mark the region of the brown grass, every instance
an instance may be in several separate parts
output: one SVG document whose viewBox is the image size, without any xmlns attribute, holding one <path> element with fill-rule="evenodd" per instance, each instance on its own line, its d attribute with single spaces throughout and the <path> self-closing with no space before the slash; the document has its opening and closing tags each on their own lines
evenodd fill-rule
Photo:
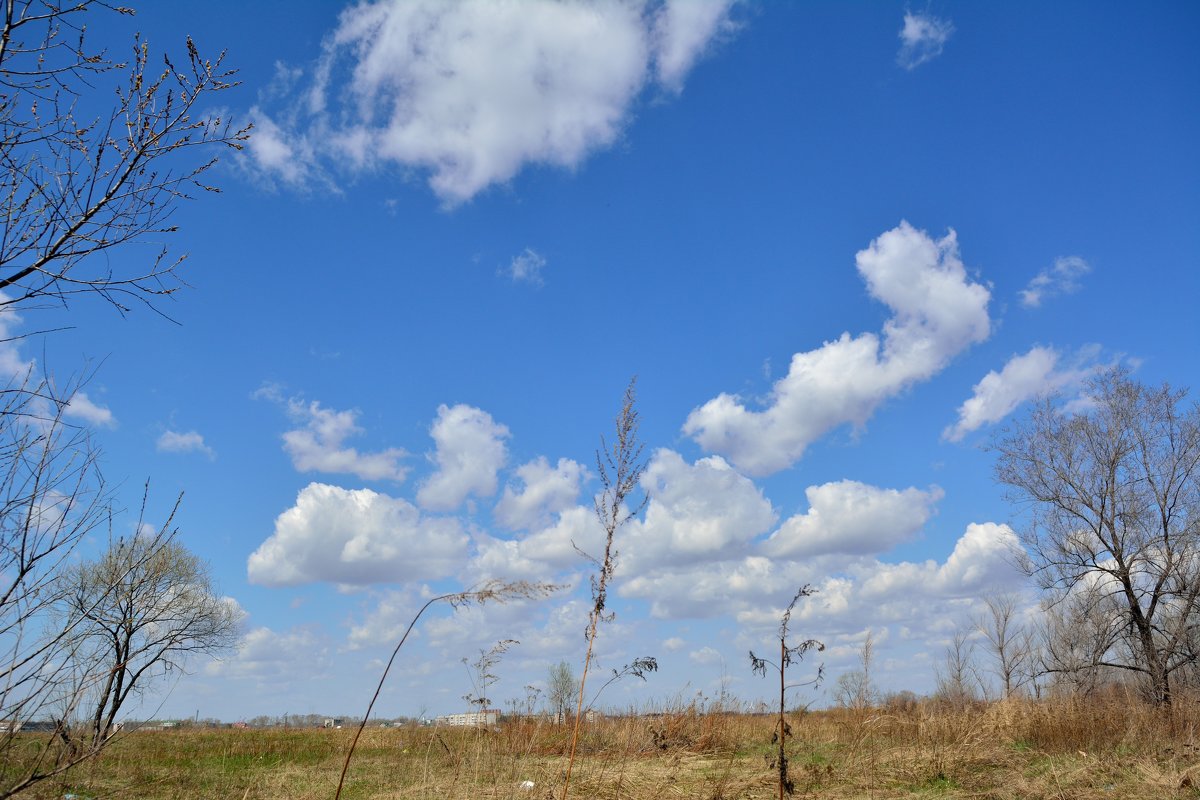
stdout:
<svg viewBox="0 0 1200 800">
<path fill-rule="evenodd" d="M 792 772 L 798 796 L 821 798 L 1051 798 L 1160 800 L 1200 797 L 1200 704 L 1185 701 L 1164 712 L 1118 695 L 1091 700 L 1013 701 L 956 709 L 926 704 L 907 709 L 817 712 L 793 715 Z M 83 798 L 230 798 L 247 800 L 332 798 L 352 730 L 188 730 L 131 734 L 65 780 L 38 788 L 30 797 L 59 798 L 71 793 Z M 654 716 L 613 717 L 583 728 L 571 787 L 578 797 L 617 800 L 768 798 L 774 796 L 776 775 L 769 766 L 773 718 L 746 714 L 704 713 L 693 705 Z M 343 797 L 359 800 L 545 800 L 561 791 L 571 732 L 539 719 L 507 722 L 495 731 L 438 728 L 367 729 L 359 742 Z"/>
</svg>

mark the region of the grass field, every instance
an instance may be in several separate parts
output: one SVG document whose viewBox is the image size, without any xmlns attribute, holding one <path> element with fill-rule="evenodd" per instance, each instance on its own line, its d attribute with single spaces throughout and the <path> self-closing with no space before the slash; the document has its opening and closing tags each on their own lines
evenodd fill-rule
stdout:
<svg viewBox="0 0 1200 800">
<path fill-rule="evenodd" d="M 1007 702 L 957 711 L 923 704 L 910 709 L 817 712 L 792 715 L 789 751 L 796 796 L 823 798 L 1144 798 L 1148 800 L 1200 797 L 1200 704 L 1182 703 L 1165 713 L 1114 697 L 1103 701 Z M 331 798 L 354 731 L 310 729 L 212 730 L 131 733 L 61 780 L 45 782 L 26 796 L 44 798 L 228 798 L 241 799 Z M 772 718 L 745 714 L 700 713 L 696 708 L 684 708 L 655 717 L 609 718 L 588 727 L 575 768 L 570 796 L 578 798 L 704 798 L 710 800 L 777 797 Z M 354 756 L 343 797 L 364 800 L 368 798 L 526 798 L 542 800 L 560 796 L 569 733 L 548 722 L 530 719 L 506 722 L 494 731 L 438 728 L 366 729 Z M 22 745 L 31 749 L 40 741 L 29 735 Z M 9 774 L 20 765 L 9 761 L 3 768 Z"/>
</svg>

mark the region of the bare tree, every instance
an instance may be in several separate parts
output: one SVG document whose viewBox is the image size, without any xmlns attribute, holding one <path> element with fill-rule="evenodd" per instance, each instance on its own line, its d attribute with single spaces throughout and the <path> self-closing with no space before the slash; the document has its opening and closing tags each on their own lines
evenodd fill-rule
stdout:
<svg viewBox="0 0 1200 800">
<path fill-rule="evenodd" d="M 979 699 L 979 690 L 982 685 L 974 661 L 974 644 L 969 640 L 967 630 L 958 629 L 945 649 L 942 667 L 935 669 L 935 697 L 960 709 Z"/>
<path fill-rule="evenodd" d="M 1098 375 L 1089 385 L 1090 409 L 1071 414 L 1051 398 L 1040 402 L 1029 416 L 995 441 L 997 478 L 1010 488 L 1011 499 L 1028 509 L 1030 516 L 1024 539 L 1029 556 L 1027 567 L 1045 588 L 1070 596 L 1085 587 L 1106 601 L 1096 607 L 1111 610 L 1119 637 L 1096 664 L 1141 675 L 1154 702 L 1166 705 L 1172 701 L 1171 675 L 1196 660 L 1194 643 L 1200 596 L 1200 408 L 1185 402 L 1185 394 L 1165 386 L 1154 388 L 1135 382 L 1121 369 Z"/>
<path fill-rule="evenodd" d="M 183 669 L 192 655 L 217 653 L 235 644 L 241 628 L 237 607 L 216 594 L 205 563 L 178 541 L 177 530 L 171 527 L 178 502 L 165 523 L 154 533 L 144 533 L 144 519 L 139 518 L 136 536 L 114 542 L 96 561 L 85 561 L 62 574 L 62 615 L 75 630 L 76 659 L 85 679 L 78 689 L 78 709 L 84 721 L 82 739 L 73 741 L 75 748 L 97 751 L 112 734 L 119 711 L 158 676 Z"/>
<path fill-rule="evenodd" d="M 59 578 L 83 539 L 109 520 L 111 498 L 97 465 L 98 455 L 85 431 L 70 426 L 63 418 L 74 387 L 60 397 L 49 383 L 15 382 L 0 392 L 0 722 L 0 799 L 64 771 L 86 755 L 65 750 L 56 731 L 37 744 L 33 758 L 13 757 L 26 744 L 14 737 L 20 724 L 33 718 L 52 716 L 63 717 L 86 678 L 78 658 L 80 643 L 78 619 L 60 619 L 57 611 L 69 588 Z"/>
<path fill-rule="evenodd" d="M 1113 596 L 1089 586 L 1077 586 L 1068 594 L 1057 596 L 1051 595 L 1044 603 L 1041 632 L 1040 671 L 1051 677 L 1053 687 L 1060 691 L 1087 696 L 1114 679 L 1115 670 L 1105 666 L 1105 661 L 1120 651 L 1128 642 L 1122 610 Z"/>
<path fill-rule="evenodd" d="M 877 701 L 877 694 L 872 684 L 871 674 L 874 657 L 874 639 L 873 632 L 869 631 L 858 653 L 859 669 L 848 671 L 839 676 L 835 686 L 835 701 L 842 707 L 861 712 L 873 706 Z"/>
<path fill-rule="evenodd" d="M 186 43 L 186 58 L 180 67 L 164 56 L 161 67 L 152 66 L 149 45 L 134 35 L 128 59 L 119 59 L 85 41 L 86 18 L 95 12 L 134 13 L 101 0 L 4 0 L 0 31 L 0 210 L 5 228 L 0 236 L 0 307 L 47 299 L 60 302 L 73 293 L 96 293 L 124 312 L 130 298 L 148 302 L 179 287 L 175 272 L 183 258 L 171 258 L 157 243 L 144 268 L 115 273 L 107 251 L 176 230 L 170 221 L 176 201 L 196 190 L 218 191 L 201 180 L 215 162 L 212 147 L 241 148 L 250 128 L 235 128 L 205 107 L 210 96 L 234 87 L 233 73 L 223 67 L 223 53 L 214 60 L 204 58 L 189 38 Z M 184 151 L 200 150 L 198 162 Z"/>
<path fill-rule="evenodd" d="M 1009 698 L 1034 679 L 1035 671 L 1033 660 L 1034 641 L 1032 633 L 1019 619 L 1018 598 L 1012 594 L 1002 594 L 984 597 L 987 612 L 975 621 L 975 627 L 983 636 L 993 661 L 993 672 L 999 680 L 1003 698 Z"/>
</svg>

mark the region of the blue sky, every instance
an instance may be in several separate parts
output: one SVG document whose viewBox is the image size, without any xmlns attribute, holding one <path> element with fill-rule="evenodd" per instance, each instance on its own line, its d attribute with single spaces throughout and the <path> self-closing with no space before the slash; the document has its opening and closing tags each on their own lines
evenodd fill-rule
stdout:
<svg viewBox="0 0 1200 800">
<path fill-rule="evenodd" d="M 725 674 L 734 693 L 751 700 L 767 693 L 747 664 L 801 583 L 820 590 L 798 616 L 797 631 L 826 641 L 825 666 L 835 679 L 871 631 L 883 688 L 928 691 L 946 639 L 978 612 L 982 595 L 1023 587 L 1003 556 L 1021 521 L 992 480 L 988 435 L 1042 391 L 1077 396 L 1092 370 L 1122 363 L 1147 382 L 1197 385 L 1200 186 L 1200 12 L 1191 4 L 976 4 L 676 2 L 542 3 L 206 3 L 149 5 L 130 23 L 97 19 L 91 33 L 121 46 L 138 29 L 158 48 L 179 49 L 189 33 L 205 53 L 225 49 L 243 84 L 221 98 L 226 113 L 257 126 L 249 148 L 214 170 L 224 193 L 181 205 L 171 248 L 187 254 L 187 290 L 162 306 L 175 323 L 140 309 L 123 319 L 99 301 L 6 321 L 12 329 L 74 328 L 9 346 L 60 374 L 94 368 L 87 390 L 109 477 L 132 508 L 147 477 L 159 516 L 182 490 L 181 538 L 210 562 L 220 589 L 245 609 L 247 638 L 239 651 L 178 681 L 159 713 L 223 717 L 361 711 L 396 632 L 428 594 L 495 577 L 554 579 L 576 587 L 542 603 L 431 617 L 399 662 L 378 711 L 386 715 L 455 712 L 472 686 L 460 662 L 505 637 L 521 640 L 499 667 L 498 704 L 543 681 L 548 662 L 583 660 L 588 568 L 570 546 L 594 547 L 595 449 L 636 374 L 651 503 L 640 521 L 623 530 L 611 624 L 597 641 L 604 670 L 652 654 L 662 668 L 648 683 L 612 686 L 600 703 L 620 705 L 716 691 Z M 118 257 L 133 266 L 152 250 L 131 248 Z"/>
</svg>

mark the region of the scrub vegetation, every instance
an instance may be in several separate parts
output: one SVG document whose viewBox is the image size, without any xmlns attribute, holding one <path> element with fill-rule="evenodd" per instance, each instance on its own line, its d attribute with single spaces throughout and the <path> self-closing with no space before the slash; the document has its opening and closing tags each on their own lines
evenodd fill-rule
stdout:
<svg viewBox="0 0 1200 800">
<path fill-rule="evenodd" d="M 1171 708 L 1156 707 L 1115 689 L 1091 698 L 1013 699 L 961 707 L 933 700 L 912 703 L 900 697 L 871 708 L 789 713 L 791 772 L 796 797 L 831 798 L 1148 798 L 1198 798 L 1200 777 L 1200 705 L 1194 697 L 1177 695 Z M 125 733 L 95 758 L 65 776 L 30 790 L 29 797 L 244 798 L 332 798 L 354 730 L 279 727 L 264 729 L 186 729 Z M 603 718 L 581 727 L 571 790 L 588 798 L 771 798 L 779 791 L 770 736 L 778 720 L 774 713 L 751 713 L 734 703 L 696 698 Z M 360 739 L 343 797 L 360 799 L 543 798 L 561 794 L 572 731 L 547 716 L 508 716 L 495 729 L 367 726 Z M 22 735 L 12 754 L 32 758 L 40 740 Z"/>
</svg>

